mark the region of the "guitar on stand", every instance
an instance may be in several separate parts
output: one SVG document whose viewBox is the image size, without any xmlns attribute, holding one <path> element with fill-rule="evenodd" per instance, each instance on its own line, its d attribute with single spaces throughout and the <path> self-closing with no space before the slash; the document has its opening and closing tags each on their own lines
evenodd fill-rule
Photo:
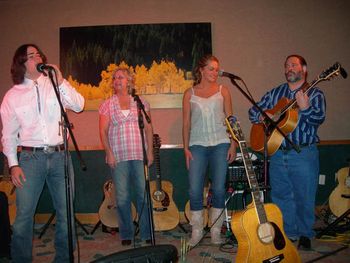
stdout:
<svg viewBox="0 0 350 263">
<path fill-rule="evenodd" d="M 271 156 L 278 150 L 284 139 L 284 136 L 276 128 L 273 124 L 265 123 L 258 123 L 252 125 L 250 137 L 251 148 L 255 151 L 260 152 L 264 150 L 264 145 L 265 131 L 266 129 L 268 134 L 267 139 L 267 143 L 268 155 Z M 272 119 L 277 125 L 282 132 L 286 135 L 290 133 L 296 128 L 298 121 L 298 110 L 296 102 L 296 99 L 290 100 L 286 98 L 281 98 L 278 102 L 272 109 L 264 111 L 267 113 L 272 115 Z M 322 81 L 329 80 L 334 77 L 340 74 L 346 79 L 347 74 L 344 70 L 339 63 L 335 63 L 335 64 L 326 70 L 321 73 L 316 79 L 312 81 L 310 85 L 305 82 L 301 89 L 305 94 L 318 83 Z"/>
<path fill-rule="evenodd" d="M 329 207 L 331 211 L 337 218 L 337 219 L 319 232 L 316 236 L 316 238 L 320 238 L 321 236 L 330 232 L 332 233 L 337 232 L 336 226 L 340 223 L 345 219 L 347 219 L 344 229 L 346 229 L 346 226 L 349 227 L 350 207 L 350 159 L 349 162 L 349 167 L 341 168 L 337 173 L 338 185 L 332 192 L 329 198 Z"/>
<path fill-rule="evenodd" d="M 8 199 L 8 210 L 10 222 L 11 225 L 13 225 L 16 215 L 16 195 L 15 191 L 16 187 L 13 184 L 11 180 L 11 176 L 9 173 L 8 163 L 6 158 L 4 158 L 4 164 L 3 175 L 0 175 L 0 191 L 4 192 L 6 195 Z"/>
<path fill-rule="evenodd" d="M 295 247 L 284 233 L 282 216 L 281 212 L 277 206 L 273 204 L 263 204 L 261 200 L 260 190 L 246 144 L 246 142 L 237 119 L 232 116 L 228 116 L 225 120 L 229 132 L 232 138 L 236 140 L 239 145 L 242 155 L 252 198 L 252 203 L 247 208 L 242 211 L 234 213 L 231 225 L 238 242 L 238 247 L 236 259 L 237 262 L 264 262 L 268 263 L 277 262 L 301 262 L 300 257 Z"/>
<path fill-rule="evenodd" d="M 329 198 L 329 206 L 331 211 L 335 216 L 339 217 L 346 212 L 346 211 L 350 209 L 350 171 L 349 167 L 344 167 L 337 172 L 337 179 L 338 183 L 337 187 L 333 190 Z"/>
<path fill-rule="evenodd" d="M 179 223 L 179 212 L 177 207 L 172 197 L 173 193 L 173 186 L 169 181 L 165 181 L 161 179 L 160 159 L 160 152 L 161 142 L 160 138 L 158 134 L 154 134 L 153 139 L 154 161 L 156 173 L 156 179 L 150 182 L 150 189 L 153 211 L 153 215 L 154 225 L 155 231 L 161 231 L 170 230 L 176 227 Z"/>
<path fill-rule="evenodd" d="M 118 223 L 117 214 L 116 203 L 115 188 L 112 180 L 107 180 L 109 181 L 106 181 L 103 187 L 104 191 L 104 199 L 99 209 L 98 215 L 102 224 L 110 228 L 118 228 L 119 224 Z M 137 214 L 136 209 L 133 203 L 131 203 L 132 217 L 135 221 Z"/>
</svg>

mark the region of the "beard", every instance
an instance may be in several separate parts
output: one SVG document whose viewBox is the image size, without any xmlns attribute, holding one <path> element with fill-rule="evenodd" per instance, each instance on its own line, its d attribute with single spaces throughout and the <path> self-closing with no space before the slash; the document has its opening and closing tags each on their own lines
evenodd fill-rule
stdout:
<svg viewBox="0 0 350 263">
<path fill-rule="evenodd" d="M 294 83 L 299 81 L 303 78 L 302 77 L 303 72 L 302 71 L 292 72 L 294 71 L 290 71 L 286 73 L 285 74 L 286 80 L 289 82 Z"/>
</svg>

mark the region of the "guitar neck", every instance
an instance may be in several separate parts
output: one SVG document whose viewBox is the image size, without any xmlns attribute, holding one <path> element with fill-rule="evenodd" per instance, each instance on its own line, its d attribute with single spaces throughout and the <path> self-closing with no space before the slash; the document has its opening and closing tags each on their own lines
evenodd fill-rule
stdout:
<svg viewBox="0 0 350 263">
<path fill-rule="evenodd" d="M 162 188 L 161 183 L 161 176 L 160 159 L 160 153 L 159 148 L 155 147 L 154 150 L 154 160 L 156 175 L 156 189 L 160 191 L 161 191 Z"/>
<path fill-rule="evenodd" d="M 322 80 L 320 79 L 316 79 L 312 81 L 310 85 L 306 82 L 303 85 L 301 89 L 305 95 L 305 93 L 306 93 L 318 83 Z M 296 99 L 294 98 L 281 110 L 280 115 L 284 114 L 287 111 L 293 107 L 295 107 L 296 103 Z"/>
<path fill-rule="evenodd" d="M 242 155 L 245 168 L 247 176 L 247 178 L 250 188 L 252 197 L 257 213 L 259 220 L 260 223 L 265 223 L 267 222 L 267 218 L 263 203 L 261 202 L 260 197 L 260 190 L 258 182 L 256 177 L 251 158 L 249 157 L 249 153 L 247 149 L 246 142 L 244 141 L 238 141 L 239 145 Z"/>
</svg>

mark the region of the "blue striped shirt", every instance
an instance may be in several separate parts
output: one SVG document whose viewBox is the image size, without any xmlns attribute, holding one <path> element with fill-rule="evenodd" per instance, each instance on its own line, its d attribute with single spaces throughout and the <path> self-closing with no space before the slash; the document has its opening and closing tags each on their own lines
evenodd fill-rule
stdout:
<svg viewBox="0 0 350 263">
<path fill-rule="evenodd" d="M 317 88 L 313 87 L 307 93 L 309 97 L 310 107 L 304 111 L 299 109 L 298 116 L 298 123 L 296 128 L 288 135 L 289 139 L 297 145 L 304 144 L 311 144 L 319 142 L 319 138 L 317 134 L 318 127 L 323 123 L 325 119 L 326 109 L 326 103 L 324 95 L 322 91 Z M 290 100 L 295 99 L 295 94 L 299 89 L 293 91 L 289 89 L 288 83 L 284 83 L 268 92 L 262 97 L 261 101 L 256 104 L 259 106 L 265 111 L 273 108 L 282 97 L 284 97 Z M 258 123 L 261 114 L 256 107 L 249 108 L 249 118 L 252 123 Z M 282 146 L 287 146 L 284 139 Z"/>
</svg>

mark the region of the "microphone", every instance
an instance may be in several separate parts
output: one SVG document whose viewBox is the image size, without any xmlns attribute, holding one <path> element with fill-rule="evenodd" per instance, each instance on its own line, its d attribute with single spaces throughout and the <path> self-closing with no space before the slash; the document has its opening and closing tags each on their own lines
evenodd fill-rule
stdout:
<svg viewBox="0 0 350 263">
<path fill-rule="evenodd" d="M 38 63 L 36 67 L 38 72 L 44 73 L 44 70 L 54 70 L 54 67 L 48 65 L 43 63 Z"/>
<path fill-rule="evenodd" d="M 235 75 L 231 73 L 226 72 L 222 70 L 219 70 L 219 73 L 218 73 L 220 77 L 227 77 L 233 79 L 241 80 L 241 79 L 240 77 Z"/>
</svg>

